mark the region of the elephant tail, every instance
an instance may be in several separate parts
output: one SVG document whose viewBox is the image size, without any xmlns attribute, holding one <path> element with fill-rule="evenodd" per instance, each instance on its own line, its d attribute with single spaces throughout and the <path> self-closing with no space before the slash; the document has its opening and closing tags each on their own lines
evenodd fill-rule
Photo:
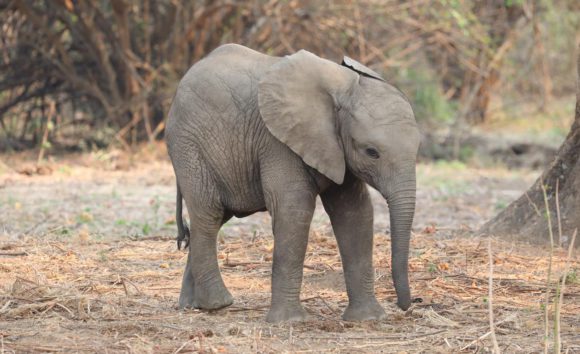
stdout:
<svg viewBox="0 0 580 354">
<path fill-rule="evenodd" d="M 184 223 L 183 218 L 182 211 L 183 199 L 181 191 L 178 184 L 177 186 L 176 205 L 176 222 L 178 230 L 177 241 L 177 246 L 180 251 L 182 242 L 186 242 L 184 248 L 187 248 L 189 246 L 190 238 L 190 232 L 188 227 L 186 223 Z"/>
</svg>

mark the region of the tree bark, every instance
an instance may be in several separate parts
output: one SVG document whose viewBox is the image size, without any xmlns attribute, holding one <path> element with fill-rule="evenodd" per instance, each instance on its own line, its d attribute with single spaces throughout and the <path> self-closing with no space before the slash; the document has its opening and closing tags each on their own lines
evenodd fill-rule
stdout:
<svg viewBox="0 0 580 354">
<path fill-rule="evenodd" d="M 555 241 L 565 245 L 571 241 L 570 239 L 575 229 L 580 229 L 580 52 L 577 61 L 578 76 L 575 118 L 568 136 L 560 148 L 553 162 L 528 191 L 482 227 L 479 233 L 496 236 L 511 236 L 527 240 L 534 243 L 545 243 L 549 238 L 547 215 L 542 187 L 542 183 L 546 186 L 550 217 L 552 218 L 553 232 Z M 559 200 L 560 222 L 558 222 L 556 200 Z M 559 238 L 559 225 L 561 223 L 562 239 Z M 580 247 L 580 239 L 576 239 L 575 247 Z"/>
</svg>

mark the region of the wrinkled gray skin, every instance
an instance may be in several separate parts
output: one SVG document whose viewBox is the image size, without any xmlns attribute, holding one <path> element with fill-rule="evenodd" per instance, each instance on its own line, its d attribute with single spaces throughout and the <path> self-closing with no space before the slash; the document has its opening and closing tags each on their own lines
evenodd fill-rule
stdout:
<svg viewBox="0 0 580 354">
<path fill-rule="evenodd" d="M 184 273 L 179 303 L 182 308 L 218 309 L 232 304 L 233 298 L 225 286 L 218 267 L 216 237 L 221 226 L 233 216 L 240 217 L 267 210 L 272 216 L 274 240 L 271 307 L 266 319 L 271 322 L 304 320 L 307 316 L 299 300 L 307 242 L 317 194 L 321 199 L 332 224 L 342 259 L 349 303 L 343 316 L 345 320 L 383 319 L 386 315 L 374 295 L 374 273 L 372 263 L 373 237 L 373 209 L 365 183 L 380 191 L 387 201 L 390 209 L 392 244 L 392 274 L 400 308 L 406 310 L 411 303 L 408 275 L 408 258 L 410 231 L 414 213 L 416 188 L 415 165 L 419 136 L 411 106 L 401 93 L 359 63 L 357 70 L 339 65 L 304 51 L 283 58 L 264 55 L 244 47 L 230 44 L 221 46 L 191 68 L 180 83 L 170 110 L 166 131 L 166 138 L 178 185 L 189 212 L 191 233 L 187 265 Z M 182 237 L 185 231 L 181 219 L 181 197 L 178 193 L 178 226 Z"/>
</svg>

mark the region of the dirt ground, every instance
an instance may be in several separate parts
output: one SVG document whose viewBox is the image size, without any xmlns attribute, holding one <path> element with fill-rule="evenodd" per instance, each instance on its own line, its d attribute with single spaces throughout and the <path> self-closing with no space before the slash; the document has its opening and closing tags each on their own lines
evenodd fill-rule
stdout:
<svg viewBox="0 0 580 354">
<path fill-rule="evenodd" d="M 489 334 L 488 287 L 489 267 L 487 241 L 468 234 L 522 193 L 536 179 L 539 171 L 505 169 L 501 167 L 476 168 L 457 163 L 434 163 L 418 165 L 418 201 L 410 262 L 413 295 L 421 300 L 405 313 L 397 308 L 389 271 L 390 251 L 387 204 L 374 191 L 376 292 L 389 317 L 384 321 L 352 323 L 339 319 L 347 303 L 340 261 L 328 219 L 319 205 L 314 218 L 304 272 L 303 303 L 313 319 L 303 323 L 272 325 L 264 321 L 270 298 L 270 270 L 273 243 L 269 216 L 264 212 L 226 223 L 220 234 L 218 250 L 224 281 L 236 299 L 232 307 L 209 313 L 196 310 L 178 311 L 176 305 L 186 253 L 175 248 L 175 189 L 172 169 L 161 146 L 153 145 L 133 157 L 115 151 L 55 158 L 37 169 L 32 155 L 0 155 L 0 352 L 132 352 L 136 353 L 341 352 L 425 353 L 444 352 L 486 352 L 492 348 Z M 503 352 L 539 353 L 543 347 L 546 282 L 548 249 L 493 238 L 493 306 L 498 342 Z M 561 334 L 564 351 L 580 354 L 580 284 L 577 277 L 580 258 L 572 258 L 561 314 Z M 567 252 L 555 250 L 553 280 L 563 274 Z M 550 323 L 554 312 L 550 305 Z"/>
</svg>

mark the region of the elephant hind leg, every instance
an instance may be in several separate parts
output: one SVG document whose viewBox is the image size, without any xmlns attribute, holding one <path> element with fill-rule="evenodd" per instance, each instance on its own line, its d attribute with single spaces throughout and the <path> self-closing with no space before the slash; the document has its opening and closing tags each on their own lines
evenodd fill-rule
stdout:
<svg viewBox="0 0 580 354">
<path fill-rule="evenodd" d="M 202 214 L 190 212 L 191 218 L 191 236 L 187 263 L 183 278 L 179 302 L 180 308 L 197 308 L 211 310 L 227 307 L 233 303 L 233 297 L 225 286 L 218 265 L 216 244 L 218 232 L 221 226 L 229 218 L 222 212 L 206 213 Z M 192 203 L 187 203 L 189 211 L 193 207 Z"/>
<path fill-rule="evenodd" d="M 182 283 L 179 300 L 179 308 L 181 309 L 190 308 L 194 308 L 194 291 L 195 287 L 194 282 L 193 273 L 191 269 L 190 257 L 188 256 L 186 266 L 182 279 Z"/>
</svg>

